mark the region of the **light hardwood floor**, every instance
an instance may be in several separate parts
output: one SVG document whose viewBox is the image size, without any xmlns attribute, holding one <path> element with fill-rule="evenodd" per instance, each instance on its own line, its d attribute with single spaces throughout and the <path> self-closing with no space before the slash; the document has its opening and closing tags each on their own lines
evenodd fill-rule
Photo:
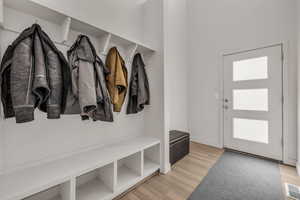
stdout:
<svg viewBox="0 0 300 200">
<path fill-rule="evenodd" d="M 184 200 L 188 198 L 201 181 L 206 175 L 208 171 L 215 163 L 223 153 L 223 150 L 192 142 L 191 145 L 191 153 L 182 160 L 177 163 L 172 167 L 172 171 L 165 175 L 155 176 L 139 186 L 121 198 L 121 200 Z M 282 178 L 282 183 L 287 182 L 298 185 L 300 186 L 300 179 L 297 175 L 295 167 L 280 165 L 281 174 Z"/>
</svg>

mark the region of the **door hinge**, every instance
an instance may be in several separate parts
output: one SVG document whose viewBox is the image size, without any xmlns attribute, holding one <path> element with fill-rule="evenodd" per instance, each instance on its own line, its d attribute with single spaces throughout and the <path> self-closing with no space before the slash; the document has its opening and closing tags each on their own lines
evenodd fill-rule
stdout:
<svg viewBox="0 0 300 200">
<path fill-rule="evenodd" d="M 282 148 L 284 145 L 284 140 L 282 136 L 281 138 L 281 142 Z"/>
<path fill-rule="evenodd" d="M 283 50 L 281 55 L 282 63 L 284 60 L 284 54 Z"/>
<path fill-rule="evenodd" d="M 284 104 L 284 96 L 282 96 L 282 104 Z"/>
</svg>

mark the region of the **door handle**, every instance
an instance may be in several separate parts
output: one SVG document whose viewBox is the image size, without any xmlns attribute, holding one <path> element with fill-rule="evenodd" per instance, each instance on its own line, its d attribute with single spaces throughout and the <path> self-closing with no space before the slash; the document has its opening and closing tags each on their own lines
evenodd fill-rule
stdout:
<svg viewBox="0 0 300 200">
<path fill-rule="evenodd" d="M 226 103 L 230 102 L 229 101 L 229 100 L 225 98 L 224 101 Z"/>
</svg>

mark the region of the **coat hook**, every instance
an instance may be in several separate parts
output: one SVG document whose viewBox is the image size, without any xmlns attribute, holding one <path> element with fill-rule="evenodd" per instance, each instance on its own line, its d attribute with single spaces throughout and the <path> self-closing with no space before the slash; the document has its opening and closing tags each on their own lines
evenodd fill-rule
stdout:
<svg viewBox="0 0 300 200">
<path fill-rule="evenodd" d="M 134 48 L 133 46 L 133 51 L 131 53 L 128 58 L 128 63 L 130 63 L 133 59 L 135 55 L 138 51 L 138 49 L 139 45 L 137 44 L 135 44 Z"/>
</svg>

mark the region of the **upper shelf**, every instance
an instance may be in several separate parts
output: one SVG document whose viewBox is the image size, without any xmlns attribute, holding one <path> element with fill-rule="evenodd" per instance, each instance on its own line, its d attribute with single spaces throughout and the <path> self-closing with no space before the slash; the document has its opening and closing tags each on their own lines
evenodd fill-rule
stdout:
<svg viewBox="0 0 300 200">
<path fill-rule="evenodd" d="M 101 37 L 105 36 L 110 35 L 110 37 L 122 44 L 128 46 L 137 46 L 143 50 L 154 52 L 155 48 L 151 47 L 148 45 L 141 43 L 143 42 L 133 40 L 115 33 L 110 32 L 109 30 L 105 30 L 101 27 L 77 19 L 73 16 L 69 16 L 65 14 L 51 8 L 45 6 L 41 4 L 41 2 L 34 0 L 0 0 L 0 6 L 2 14 L 0 10 L 0 23 L 1 21 L 1 16 L 3 16 L 3 6 L 19 11 L 33 16 L 50 22 L 61 26 L 63 30 L 63 40 L 62 42 L 67 40 L 68 34 L 70 30 L 78 31 L 79 32 L 97 37 Z M 5 24 L 5 18 L 2 17 L 2 24 L 6 25 Z"/>
</svg>

